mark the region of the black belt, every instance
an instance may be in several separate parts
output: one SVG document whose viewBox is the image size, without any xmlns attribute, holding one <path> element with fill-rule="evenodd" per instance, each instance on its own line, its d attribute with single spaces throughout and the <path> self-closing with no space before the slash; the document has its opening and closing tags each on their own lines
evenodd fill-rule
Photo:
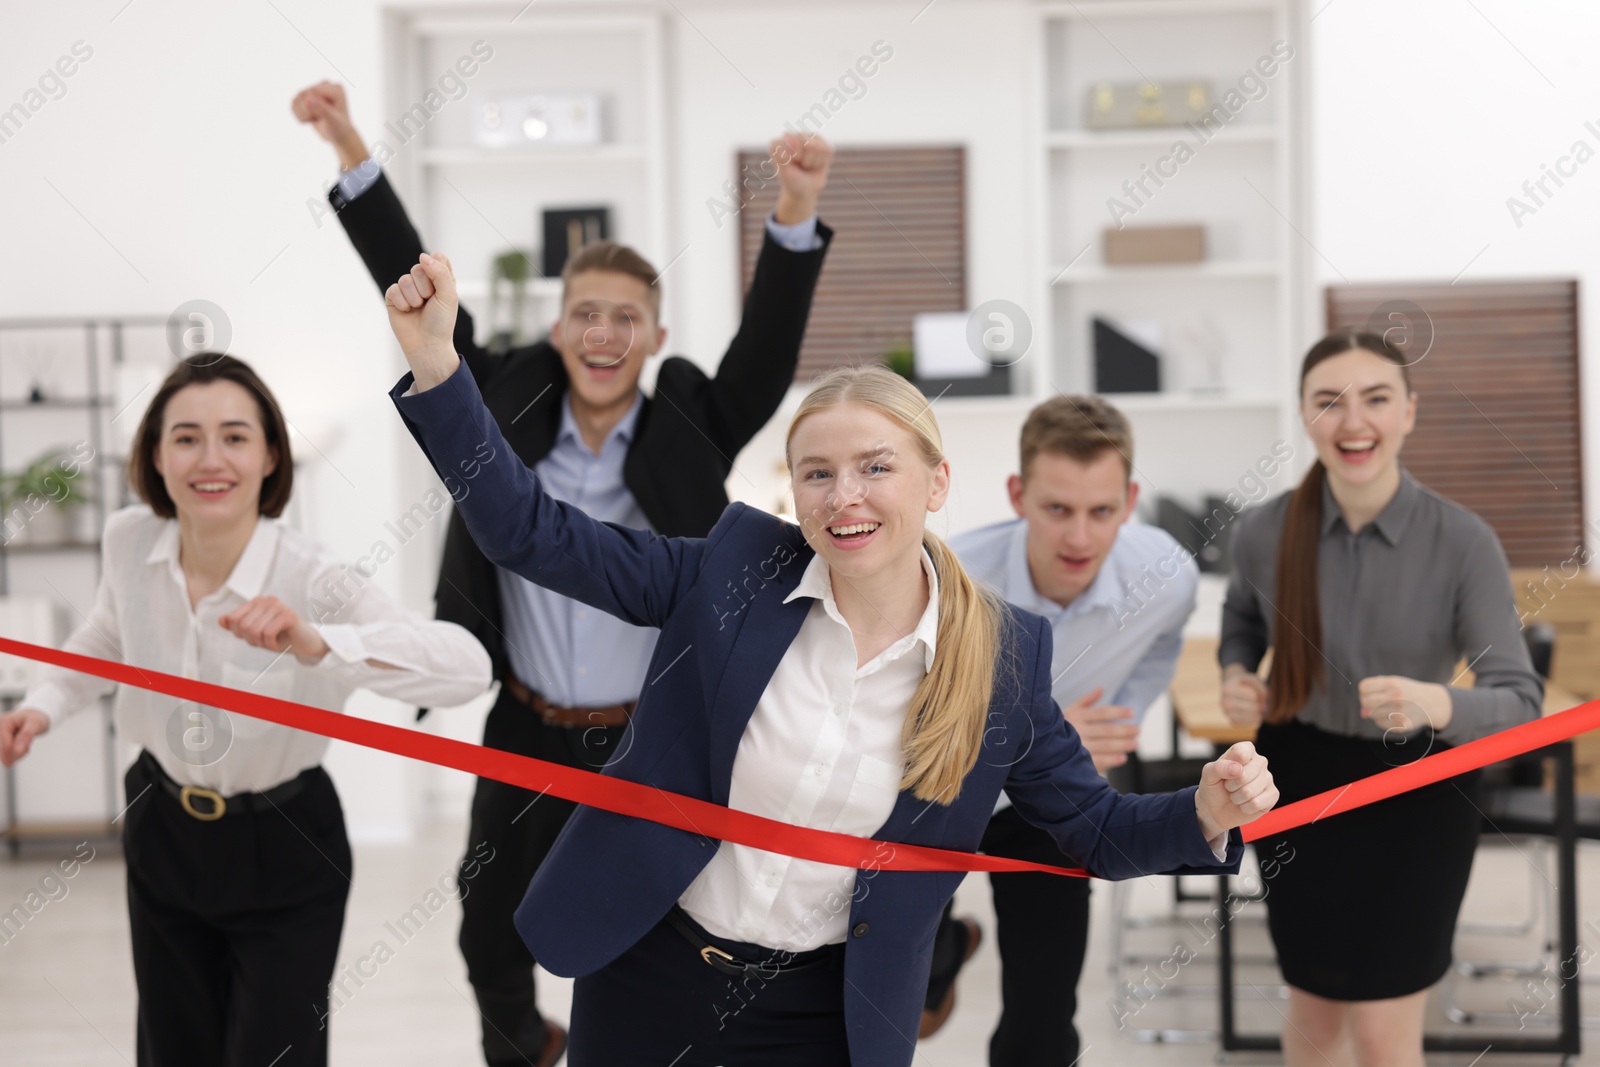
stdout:
<svg viewBox="0 0 1600 1067">
<path fill-rule="evenodd" d="M 666 921 L 697 950 L 702 960 L 721 973 L 733 976 L 754 975 L 764 979 L 786 976 L 818 968 L 832 962 L 836 955 L 830 946 L 797 954 L 787 950 L 773 950 L 773 959 L 759 962 L 746 961 L 734 956 L 706 940 L 678 906 L 674 906 L 667 914 Z M 782 962 L 778 962 L 777 957 L 788 957 Z"/>
<path fill-rule="evenodd" d="M 177 799 L 185 812 L 194 818 L 203 821 L 214 821 L 228 814 L 247 812 L 257 813 L 275 809 L 303 791 L 319 768 L 310 768 L 293 778 L 263 792 L 247 792 L 224 797 L 219 792 L 203 787 L 179 784 L 171 778 L 153 755 L 144 749 L 140 758 L 150 769 L 156 782 L 171 796 Z M 203 809 L 194 806 L 197 798 L 208 806 Z"/>
</svg>

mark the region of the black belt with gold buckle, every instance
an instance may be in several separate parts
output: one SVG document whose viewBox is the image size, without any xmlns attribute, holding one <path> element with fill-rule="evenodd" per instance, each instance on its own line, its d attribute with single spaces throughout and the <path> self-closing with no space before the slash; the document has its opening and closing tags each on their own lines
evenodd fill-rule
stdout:
<svg viewBox="0 0 1600 1067">
<path fill-rule="evenodd" d="M 146 760 L 155 779 L 167 793 L 177 799 L 183 810 L 192 817 L 201 821 L 215 821 L 227 814 L 269 811 L 290 800 L 305 788 L 311 775 L 319 768 L 311 768 L 292 779 L 263 792 L 247 792 L 225 797 L 216 790 L 192 785 L 181 785 L 171 778 L 157 760 L 146 751 L 141 758 Z M 197 807 L 196 800 L 203 801 L 205 808 Z"/>
<path fill-rule="evenodd" d="M 743 960 L 708 942 L 690 923 L 676 904 L 667 914 L 666 921 L 696 949 L 701 959 L 718 972 L 736 977 L 755 976 L 765 979 L 791 975 L 829 965 L 835 955 L 826 948 L 797 954 L 786 950 L 772 950 L 772 958 L 758 962 Z"/>
</svg>

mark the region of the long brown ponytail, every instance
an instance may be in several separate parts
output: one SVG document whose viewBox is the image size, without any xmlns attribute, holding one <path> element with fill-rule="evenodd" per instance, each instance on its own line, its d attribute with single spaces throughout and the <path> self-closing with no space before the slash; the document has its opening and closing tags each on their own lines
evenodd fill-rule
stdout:
<svg viewBox="0 0 1600 1067">
<path fill-rule="evenodd" d="M 1319 589 L 1319 550 L 1326 469 L 1319 459 L 1307 472 L 1289 502 L 1280 542 L 1276 573 L 1277 622 L 1273 629 L 1273 656 L 1266 721 L 1274 724 L 1289 721 L 1324 682 Z M 1301 393 L 1310 370 L 1324 360 L 1355 350 L 1364 350 L 1398 365 L 1408 394 L 1411 386 L 1406 357 L 1381 335 L 1369 332 L 1344 331 L 1328 335 L 1311 347 L 1303 360 L 1300 375 Z"/>
</svg>

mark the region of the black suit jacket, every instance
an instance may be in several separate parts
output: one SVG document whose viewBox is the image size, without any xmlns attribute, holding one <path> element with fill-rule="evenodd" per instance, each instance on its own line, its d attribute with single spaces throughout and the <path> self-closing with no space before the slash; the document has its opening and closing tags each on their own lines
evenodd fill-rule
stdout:
<svg viewBox="0 0 1600 1067">
<path fill-rule="evenodd" d="M 663 358 L 653 398 L 646 396 L 624 464 L 624 482 L 657 533 L 674 537 L 707 535 L 729 503 L 724 486 L 736 455 L 775 413 L 794 378 L 812 297 L 833 231 L 819 222 L 817 231 L 823 245 L 810 253 L 792 253 L 767 236 L 745 302 L 740 326 L 713 378 L 680 355 Z M 462 307 L 455 328 L 455 348 L 476 380 L 490 411 L 517 456 L 531 468 L 553 449 L 569 382 L 559 354 L 546 339 L 493 357 L 474 341 L 472 316 Z M 436 617 L 463 626 L 476 636 L 491 655 L 496 680 L 503 677 L 514 657 L 506 642 L 496 568 L 479 550 L 457 510 L 450 518 L 436 596 Z M 345 201 L 335 186 L 329 197 L 349 238 L 382 291 L 410 269 L 426 249 L 385 175 L 355 200 Z"/>
</svg>

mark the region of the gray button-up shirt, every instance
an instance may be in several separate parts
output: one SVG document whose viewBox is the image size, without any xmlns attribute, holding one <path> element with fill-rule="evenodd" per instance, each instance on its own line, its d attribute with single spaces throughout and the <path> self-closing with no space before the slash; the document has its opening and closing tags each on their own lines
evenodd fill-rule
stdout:
<svg viewBox="0 0 1600 1067">
<path fill-rule="evenodd" d="M 1351 533 L 1329 488 L 1323 490 L 1318 581 L 1324 682 L 1297 714 L 1299 721 L 1345 736 L 1382 736 L 1383 726 L 1360 717 L 1358 682 L 1374 675 L 1392 675 L 1450 685 L 1465 658 L 1476 674 L 1474 688 L 1451 687 L 1453 715 L 1440 739 L 1457 745 L 1539 717 L 1544 685 L 1533 669 L 1521 632 L 1506 557 L 1492 529 L 1479 516 L 1425 488 L 1402 470 L 1400 488 L 1378 516 L 1358 533 Z M 1275 620 L 1276 564 L 1290 494 L 1285 493 L 1239 519 L 1232 542 L 1235 567 L 1224 606 L 1219 660 L 1255 669 L 1270 644 Z"/>
</svg>

